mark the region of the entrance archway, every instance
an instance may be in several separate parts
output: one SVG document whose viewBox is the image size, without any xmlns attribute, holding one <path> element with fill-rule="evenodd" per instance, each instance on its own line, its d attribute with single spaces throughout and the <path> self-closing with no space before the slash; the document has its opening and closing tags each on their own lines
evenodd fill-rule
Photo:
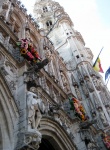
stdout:
<svg viewBox="0 0 110 150">
<path fill-rule="evenodd" d="M 51 118 L 47 116 L 46 116 L 41 119 L 39 131 L 41 132 L 42 136 L 42 140 L 40 145 L 39 150 L 45 150 L 43 149 L 50 150 L 76 150 L 76 148 L 73 142 L 68 134 L 60 124 L 52 118 Z"/>
<path fill-rule="evenodd" d="M 40 146 L 38 150 L 46 150 L 44 149 L 49 150 L 55 150 L 54 147 L 53 145 L 52 147 L 52 145 L 47 139 L 43 138 L 42 139 Z"/>
<path fill-rule="evenodd" d="M 38 150 L 46 150 L 44 149 L 49 150 L 61 150 L 61 149 L 58 144 L 52 137 L 48 136 L 43 136 L 41 142 L 40 146 Z"/>
</svg>

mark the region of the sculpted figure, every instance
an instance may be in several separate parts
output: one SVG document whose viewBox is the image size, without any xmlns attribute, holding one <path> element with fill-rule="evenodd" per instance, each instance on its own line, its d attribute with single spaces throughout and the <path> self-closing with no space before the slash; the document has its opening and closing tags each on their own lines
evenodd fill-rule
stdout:
<svg viewBox="0 0 110 150">
<path fill-rule="evenodd" d="M 77 86 L 73 87 L 75 88 L 75 91 L 78 98 L 80 101 L 82 98 L 80 92 Z"/>
<path fill-rule="evenodd" d="M 110 106 L 106 107 L 106 109 L 110 117 L 110 107 L 108 107 Z"/>
<path fill-rule="evenodd" d="M 43 114 L 45 110 L 45 107 L 41 99 L 38 99 L 36 94 L 30 91 L 28 91 L 27 94 L 27 99 L 28 113 L 28 125 L 29 129 L 37 129 L 39 124 L 42 117 L 41 110 Z"/>
<path fill-rule="evenodd" d="M 50 50 L 46 50 L 45 57 L 46 55 L 46 59 L 47 57 L 50 62 L 53 58 L 53 56 Z"/>
<path fill-rule="evenodd" d="M 103 112 L 102 109 L 99 108 L 99 115 L 103 124 L 106 125 L 107 125 L 107 121 Z"/>
<path fill-rule="evenodd" d="M 87 86 L 90 92 L 93 92 L 94 90 L 93 86 L 89 79 L 86 80 Z"/>
</svg>

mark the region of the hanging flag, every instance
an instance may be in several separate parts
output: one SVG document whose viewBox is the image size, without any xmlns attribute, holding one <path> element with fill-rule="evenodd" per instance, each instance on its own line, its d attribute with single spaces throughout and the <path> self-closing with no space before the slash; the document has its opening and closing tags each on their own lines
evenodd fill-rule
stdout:
<svg viewBox="0 0 110 150">
<path fill-rule="evenodd" d="M 104 72 L 101 66 L 101 62 L 99 57 L 103 49 L 103 46 L 99 53 L 94 64 L 93 65 L 94 70 L 98 72 L 104 73 Z"/>
<path fill-rule="evenodd" d="M 99 57 L 98 57 L 93 65 L 94 70 L 98 72 L 104 73 L 104 72 L 101 66 L 101 62 Z"/>
<path fill-rule="evenodd" d="M 105 74 L 105 81 L 107 79 L 110 74 L 110 67 L 109 67 Z"/>
</svg>

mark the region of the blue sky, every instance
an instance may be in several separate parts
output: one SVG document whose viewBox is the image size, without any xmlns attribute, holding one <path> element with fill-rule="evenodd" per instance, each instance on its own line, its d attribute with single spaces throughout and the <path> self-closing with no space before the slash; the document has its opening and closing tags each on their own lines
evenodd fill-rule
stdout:
<svg viewBox="0 0 110 150">
<path fill-rule="evenodd" d="M 99 16 L 101 20 L 106 27 L 109 27 L 110 25 L 110 0 L 96 0 L 97 5 L 99 14 Z"/>
<path fill-rule="evenodd" d="M 62 5 L 63 7 L 70 17 L 74 24 L 74 28 L 79 31 L 82 35 L 85 41 L 86 45 L 86 47 L 89 47 L 92 51 L 94 55 L 94 60 L 93 60 L 94 62 L 99 52 L 104 45 L 104 48 L 100 56 L 102 67 L 105 73 L 106 71 L 110 65 L 110 57 L 109 53 L 110 49 L 110 10 L 110 0 L 70 0 L 66 1 L 62 0 L 55 0 L 60 3 L 61 7 Z M 28 10 L 28 12 L 32 14 L 33 6 L 35 2 L 35 0 L 32 0 L 27 2 L 27 0 L 21 0 Z M 109 81 L 108 87 L 110 90 L 110 83 Z M 101 75 L 104 77 L 104 74 Z"/>
</svg>

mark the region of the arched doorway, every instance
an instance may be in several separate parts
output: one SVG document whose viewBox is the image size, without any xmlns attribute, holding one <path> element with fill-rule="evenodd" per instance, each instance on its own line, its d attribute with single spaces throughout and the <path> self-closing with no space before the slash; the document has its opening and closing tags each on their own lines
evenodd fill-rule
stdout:
<svg viewBox="0 0 110 150">
<path fill-rule="evenodd" d="M 52 118 L 47 116 L 43 116 L 42 120 L 41 118 L 40 126 L 39 130 L 42 135 L 42 140 L 40 146 L 38 150 L 76 150 L 76 148 L 73 142 L 66 131 L 64 129 L 59 123 Z"/>
<path fill-rule="evenodd" d="M 43 136 L 41 142 L 40 146 L 38 150 L 61 150 L 61 149 L 58 144 L 52 137 L 48 136 Z"/>
<path fill-rule="evenodd" d="M 52 145 L 47 139 L 43 138 L 42 139 L 40 146 L 38 150 L 46 150 L 44 149 L 49 150 L 55 150 L 54 147 L 53 145 L 52 147 Z"/>
</svg>

